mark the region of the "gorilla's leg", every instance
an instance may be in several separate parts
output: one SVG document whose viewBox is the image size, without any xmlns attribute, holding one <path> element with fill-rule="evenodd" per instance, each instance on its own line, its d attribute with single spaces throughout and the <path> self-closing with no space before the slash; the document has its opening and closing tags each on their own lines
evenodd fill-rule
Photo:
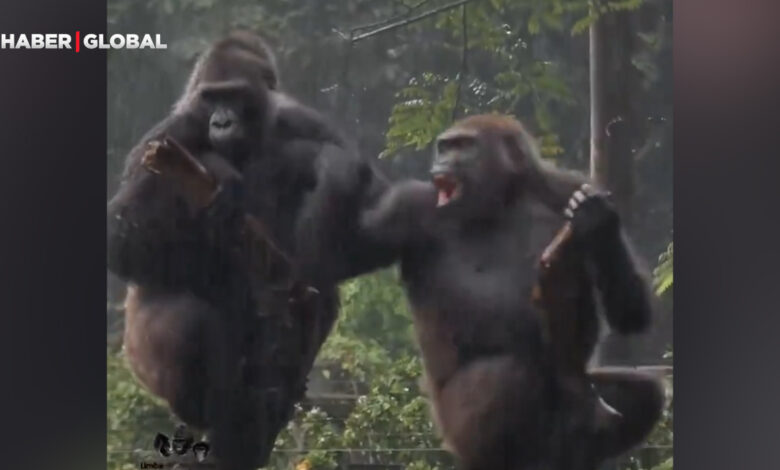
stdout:
<svg viewBox="0 0 780 470">
<path fill-rule="evenodd" d="M 496 470 L 513 470 L 537 463 L 546 452 L 545 381 L 539 371 L 524 365 L 513 356 L 499 356 L 475 361 L 460 369 L 440 389 L 432 388 L 435 414 L 445 442 L 459 458 L 464 469 L 471 470 L 489 469 Z"/>
<path fill-rule="evenodd" d="M 247 387 L 235 387 L 225 392 L 228 401 L 224 403 L 211 434 L 210 439 L 214 446 L 215 454 L 218 461 L 218 470 L 253 470 L 263 465 L 269 451 L 264 444 L 267 440 L 267 434 L 269 430 L 269 424 L 265 410 L 267 403 L 265 395 L 259 390 Z"/>
<path fill-rule="evenodd" d="M 268 426 L 265 397 L 256 386 L 247 382 L 247 370 L 255 360 L 252 344 L 257 338 L 254 323 L 223 312 L 223 328 L 209 339 L 216 354 L 208 358 L 209 380 L 207 403 L 211 426 L 209 437 L 213 447 L 219 470 L 254 470 L 260 466 L 258 451 Z"/>
<path fill-rule="evenodd" d="M 665 401 L 665 392 L 663 382 L 653 375 L 626 368 L 606 368 L 591 370 L 590 376 L 604 399 L 623 415 L 619 425 L 610 430 L 603 431 L 596 440 L 594 449 L 599 460 L 615 457 L 639 444 L 647 437 L 661 417 Z"/>
<path fill-rule="evenodd" d="M 253 388 L 244 386 L 241 380 L 241 350 L 243 335 L 240 323 L 231 323 L 229 314 L 216 309 L 210 304 L 190 294 L 175 294 L 151 292 L 147 289 L 130 288 L 126 308 L 125 348 L 130 365 L 141 382 L 155 394 L 168 401 L 173 412 L 189 426 L 210 430 L 209 435 L 220 470 L 250 470 L 258 467 L 254 463 L 265 425 L 262 398 Z"/>
<path fill-rule="evenodd" d="M 128 290 L 125 312 L 124 348 L 130 367 L 140 382 L 154 394 L 166 400 L 177 417 L 189 425 L 204 430 L 208 425 L 206 413 L 206 393 L 209 383 L 209 373 L 204 366 L 209 363 L 208 358 L 214 354 L 203 336 L 219 330 L 219 313 L 206 303 L 188 294 L 177 294 L 159 293 L 131 286 Z"/>
</svg>

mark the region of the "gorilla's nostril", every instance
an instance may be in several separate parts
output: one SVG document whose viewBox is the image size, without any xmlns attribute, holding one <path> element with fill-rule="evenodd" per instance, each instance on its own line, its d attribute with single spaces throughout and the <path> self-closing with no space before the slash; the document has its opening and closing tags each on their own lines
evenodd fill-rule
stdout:
<svg viewBox="0 0 780 470">
<path fill-rule="evenodd" d="M 227 109 L 217 109 L 211 116 L 209 121 L 211 127 L 221 130 L 228 129 L 234 125 L 236 121 L 234 111 Z"/>
<path fill-rule="evenodd" d="M 212 119 L 211 124 L 214 127 L 223 129 L 225 128 L 229 128 L 233 123 L 234 122 L 230 119 Z"/>
</svg>

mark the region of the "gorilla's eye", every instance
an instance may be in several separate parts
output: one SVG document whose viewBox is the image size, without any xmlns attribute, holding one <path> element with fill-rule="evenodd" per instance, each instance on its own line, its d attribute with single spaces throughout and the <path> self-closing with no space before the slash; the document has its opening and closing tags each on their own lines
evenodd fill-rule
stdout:
<svg viewBox="0 0 780 470">
<path fill-rule="evenodd" d="M 455 151 L 462 150 L 473 145 L 474 143 L 474 138 L 469 136 L 456 136 L 451 138 L 443 139 L 439 140 L 437 146 L 438 152 L 442 153 L 450 151 Z"/>
<path fill-rule="evenodd" d="M 243 108 L 243 116 L 246 121 L 254 121 L 260 118 L 260 112 L 257 106 L 250 104 L 246 104 Z"/>
<path fill-rule="evenodd" d="M 226 102 L 240 102 L 249 99 L 253 94 L 253 90 L 250 85 L 243 81 L 238 80 L 236 81 L 226 81 L 202 85 L 199 90 L 200 98 L 204 101 L 209 103 Z"/>
<path fill-rule="evenodd" d="M 224 99 L 227 95 L 224 90 L 222 90 L 211 88 L 203 88 L 200 92 L 200 97 L 202 101 L 209 104 L 213 104 Z"/>
</svg>

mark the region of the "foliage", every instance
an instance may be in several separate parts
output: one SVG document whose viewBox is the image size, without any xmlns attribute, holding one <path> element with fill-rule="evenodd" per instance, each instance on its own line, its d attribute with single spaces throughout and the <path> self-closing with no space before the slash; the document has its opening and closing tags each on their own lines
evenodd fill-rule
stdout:
<svg viewBox="0 0 780 470">
<path fill-rule="evenodd" d="M 655 466 L 650 470 L 672 470 L 673 468 L 673 457 L 669 457 L 669 458 Z"/>
<path fill-rule="evenodd" d="M 382 156 L 391 155 L 408 146 L 418 150 L 426 148 L 438 134 L 445 130 L 451 122 L 456 100 L 458 84 L 443 77 L 428 73 L 424 73 L 419 81 L 413 78 L 409 86 L 401 90 L 397 95 L 402 101 L 394 105 L 389 120 L 390 126 L 387 132 L 387 148 Z"/>
<path fill-rule="evenodd" d="M 590 0 L 585 4 L 588 14 L 579 20 L 572 26 L 571 31 L 572 35 L 580 34 L 588 30 L 589 27 L 603 15 L 613 12 L 637 10 L 645 0 L 630 0 L 602 1 Z M 581 7 L 583 2 L 573 2 L 577 7 Z"/>
<path fill-rule="evenodd" d="M 558 122 L 555 117 L 559 112 L 576 104 L 566 72 L 565 62 L 539 57 L 534 52 L 535 42 L 544 43 L 547 38 L 534 36 L 540 29 L 539 21 L 554 30 L 559 30 L 563 20 L 563 9 L 546 10 L 541 7 L 552 2 L 517 3 L 502 1 L 470 3 L 464 13 L 455 11 L 443 16 L 435 25 L 449 40 L 444 47 L 448 53 L 459 49 L 461 67 L 451 79 L 452 71 L 447 75 L 426 71 L 411 78 L 409 84 L 395 95 L 398 100 L 391 110 L 386 146 L 382 155 L 393 155 L 406 148 L 420 150 L 428 146 L 436 135 L 446 128 L 460 114 L 495 112 L 525 116 L 533 115 L 543 155 L 553 157 L 564 152 L 557 129 Z M 529 24 L 525 27 L 508 22 L 507 17 L 530 15 Z M 467 41 L 463 40 L 463 14 L 467 20 Z M 479 69 L 469 67 L 469 61 L 479 57 Z"/>
<path fill-rule="evenodd" d="M 668 377 L 667 402 L 660 422 L 652 432 L 647 441 L 646 446 L 656 451 L 654 457 L 658 463 L 649 468 L 640 466 L 635 458 L 629 460 L 629 469 L 647 468 L 647 470 L 673 470 L 673 443 L 674 439 L 673 422 L 673 377 Z M 659 264 L 654 272 L 656 291 L 660 296 L 673 286 L 673 242 L 670 242 L 666 251 L 659 258 Z M 673 359 L 673 353 L 671 349 L 663 354 L 664 359 Z"/>
<path fill-rule="evenodd" d="M 673 242 L 670 242 L 666 251 L 659 256 L 659 263 L 654 272 L 654 283 L 657 295 L 661 295 L 671 289 L 673 285 L 674 270 L 673 269 Z"/>
<path fill-rule="evenodd" d="M 341 419 L 333 415 L 332 410 L 309 403 L 297 406 L 294 417 L 277 441 L 270 468 L 287 469 L 292 465 L 313 470 L 336 468 L 339 463 L 347 460 L 368 461 L 375 463 L 403 463 L 409 469 L 432 470 L 449 461 L 449 457 L 439 449 L 440 443 L 429 418 L 427 400 L 420 394 L 419 379 L 423 370 L 411 336 L 412 321 L 395 270 L 390 269 L 346 282 L 341 287 L 342 307 L 339 319 L 318 358 L 319 370 L 333 380 L 337 375 L 364 385 L 359 394 L 354 396 L 348 417 Z M 173 429 L 175 422 L 164 406 L 145 391 L 131 375 L 120 352 L 107 351 L 108 445 L 108 470 L 129 470 L 138 466 L 132 455 L 137 452 L 151 449 L 151 441 L 157 432 Z"/>
<path fill-rule="evenodd" d="M 639 451 L 627 456 L 624 463 L 620 466 L 621 470 L 672 470 L 673 466 L 673 378 L 668 376 L 667 383 L 667 401 L 660 422 L 651 433 L 643 447 Z"/>
<path fill-rule="evenodd" d="M 313 469 L 330 469 L 344 460 L 367 461 L 371 463 L 404 464 L 406 468 L 433 469 L 449 458 L 436 450 L 441 445 L 429 417 L 427 401 L 420 393 L 419 382 L 423 369 L 411 338 L 411 319 L 395 270 L 386 270 L 346 282 L 340 289 L 344 301 L 340 318 L 318 357 L 318 362 L 332 378 L 332 369 L 339 370 L 338 377 L 347 377 L 367 386 L 363 392 L 354 396 L 352 405 L 347 417 L 341 420 L 319 406 L 298 407 L 294 418 L 277 440 L 276 449 L 287 449 L 274 453 L 273 468 L 288 468 L 291 462 Z M 375 326 L 376 316 L 386 328 Z M 316 390 L 309 394 L 316 397 Z"/>
<path fill-rule="evenodd" d="M 153 439 L 157 432 L 173 429 L 173 419 L 166 407 L 142 388 L 134 378 L 126 365 L 122 353 L 107 350 L 107 401 L 110 405 L 107 409 L 107 470 L 133 470 L 137 468 L 137 464 L 133 458 L 133 452 L 139 449 L 148 450 L 152 449 Z"/>
</svg>

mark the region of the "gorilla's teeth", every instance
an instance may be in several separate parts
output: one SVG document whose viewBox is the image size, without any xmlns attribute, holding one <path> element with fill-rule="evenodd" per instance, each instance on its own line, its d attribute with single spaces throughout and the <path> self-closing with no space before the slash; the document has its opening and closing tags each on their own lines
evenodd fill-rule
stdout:
<svg viewBox="0 0 780 470">
<path fill-rule="evenodd" d="M 438 198 L 437 207 L 440 207 L 445 205 L 449 203 L 450 202 L 450 198 L 446 191 L 442 189 L 443 190 L 439 190 L 438 194 Z"/>
</svg>

